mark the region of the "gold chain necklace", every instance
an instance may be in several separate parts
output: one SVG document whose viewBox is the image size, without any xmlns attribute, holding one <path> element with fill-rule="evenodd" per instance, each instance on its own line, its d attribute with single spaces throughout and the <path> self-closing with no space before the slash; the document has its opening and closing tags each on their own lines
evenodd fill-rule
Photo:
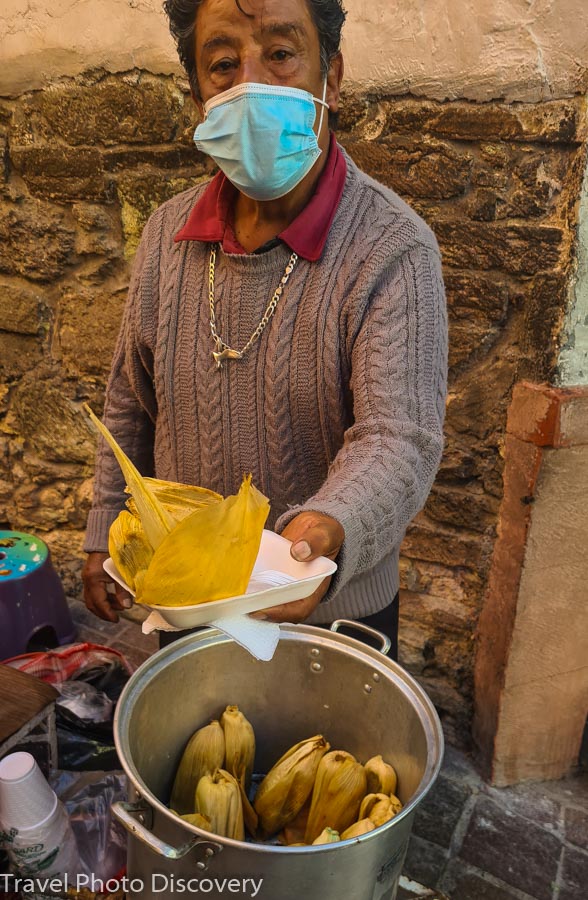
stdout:
<svg viewBox="0 0 588 900">
<path fill-rule="evenodd" d="M 212 353 L 217 366 L 220 370 L 225 359 L 241 359 L 263 332 L 273 314 L 279 300 L 298 259 L 298 255 L 294 251 L 291 255 L 279 284 L 270 300 L 261 320 L 249 339 L 240 351 L 231 348 L 220 336 L 217 331 L 216 324 L 214 288 L 215 269 L 217 245 L 213 244 L 211 247 L 209 265 L 209 294 L 210 316 L 210 327 L 216 348 Z"/>
</svg>

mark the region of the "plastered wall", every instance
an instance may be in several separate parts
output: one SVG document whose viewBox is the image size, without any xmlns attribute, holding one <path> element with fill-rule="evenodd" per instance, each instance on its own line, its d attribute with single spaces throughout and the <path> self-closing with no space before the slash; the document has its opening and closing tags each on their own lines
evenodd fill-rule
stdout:
<svg viewBox="0 0 588 900">
<path fill-rule="evenodd" d="M 345 0 L 348 13 L 344 42 L 348 85 L 440 99 L 492 100 L 497 99 L 535 101 L 566 96 L 588 90 L 588 3 L 581 0 L 403 0 Z M 179 70 L 160 0 L 3 0 L 0 11 L 0 95 L 13 96 L 41 86 L 62 75 L 70 76 L 95 67 L 116 73 L 137 67 L 162 75 Z"/>
</svg>

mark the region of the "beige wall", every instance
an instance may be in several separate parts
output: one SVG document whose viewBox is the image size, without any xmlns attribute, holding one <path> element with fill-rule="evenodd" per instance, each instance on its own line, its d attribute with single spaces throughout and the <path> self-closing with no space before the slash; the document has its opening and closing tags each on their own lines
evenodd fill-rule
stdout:
<svg viewBox="0 0 588 900">
<path fill-rule="evenodd" d="M 345 0 L 349 14 L 344 45 L 348 86 L 375 87 L 396 93 L 408 92 L 437 99 L 454 98 L 485 100 L 496 98 L 533 101 L 565 96 L 588 90 L 588 2 L 582 0 L 387 0 Z M 76 75 L 89 68 L 104 68 L 115 73 L 137 67 L 164 74 L 177 70 L 175 53 L 159 0 L 4 0 L 0 14 L 0 95 L 15 95 L 40 86 L 61 75 Z"/>
</svg>

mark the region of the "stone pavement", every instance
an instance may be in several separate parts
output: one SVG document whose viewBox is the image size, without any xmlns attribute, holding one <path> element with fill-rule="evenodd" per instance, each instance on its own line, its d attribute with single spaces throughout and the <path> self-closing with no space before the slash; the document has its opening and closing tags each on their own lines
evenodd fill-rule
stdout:
<svg viewBox="0 0 588 900">
<path fill-rule="evenodd" d="M 554 782 L 531 783 L 498 790 L 484 783 L 465 754 L 448 746 L 439 779 L 417 812 L 397 900 L 559 900 L 588 900 L 588 771 L 579 771 L 572 777 Z M 154 635 L 144 636 L 139 627 L 143 611 L 134 607 L 117 626 L 101 621 L 89 613 L 81 603 L 75 601 L 70 604 L 78 629 L 78 639 L 109 645 L 119 650 L 137 666 L 158 648 L 158 640 Z"/>
</svg>

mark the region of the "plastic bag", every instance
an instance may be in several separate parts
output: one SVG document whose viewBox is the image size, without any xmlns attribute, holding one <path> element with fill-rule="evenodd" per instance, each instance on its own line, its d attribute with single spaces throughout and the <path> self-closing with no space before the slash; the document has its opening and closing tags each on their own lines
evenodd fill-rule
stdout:
<svg viewBox="0 0 588 900">
<path fill-rule="evenodd" d="M 59 765 L 61 769 L 83 771 L 119 769 L 120 765 L 114 745 L 112 719 L 116 702 L 133 669 L 122 654 L 110 648 L 90 643 L 80 643 L 45 652 L 26 654 L 13 658 L 6 663 L 54 685 L 62 695 L 56 702 L 57 736 Z"/>
<path fill-rule="evenodd" d="M 113 702 L 104 692 L 99 690 L 92 684 L 80 681 L 68 681 L 56 686 L 61 696 L 56 700 L 56 705 L 63 714 L 69 714 L 85 722 L 103 723 L 111 721 L 113 713 Z"/>
<path fill-rule="evenodd" d="M 67 810 L 76 840 L 83 870 L 87 874 L 105 881 L 118 876 L 126 863 L 127 833 L 111 814 L 111 803 L 125 799 L 127 795 L 125 775 L 121 770 L 108 772 L 92 771 L 82 773 L 60 771 L 50 778 L 52 786 Z"/>
<path fill-rule="evenodd" d="M 3 661 L 7 665 L 35 676 L 43 681 L 56 685 L 69 680 L 92 680 L 96 687 L 105 691 L 104 684 L 96 683 L 96 678 L 109 681 L 117 670 L 123 670 L 127 678 L 135 671 L 123 654 L 111 648 L 86 642 L 68 645 L 54 650 L 19 655 Z"/>
</svg>

